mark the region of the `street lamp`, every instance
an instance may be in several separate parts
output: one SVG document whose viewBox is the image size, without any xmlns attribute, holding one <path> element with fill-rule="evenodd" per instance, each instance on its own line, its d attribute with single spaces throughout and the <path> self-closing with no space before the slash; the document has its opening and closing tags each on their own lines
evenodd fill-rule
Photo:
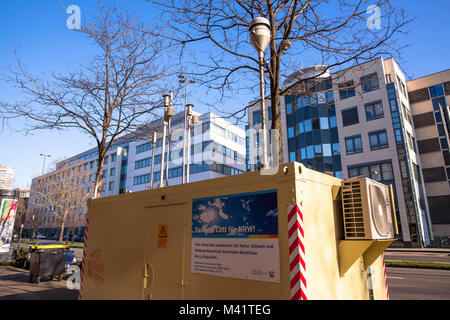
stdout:
<svg viewBox="0 0 450 320">
<path fill-rule="evenodd" d="M 188 78 L 183 75 L 179 75 L 179 83 L 181 84 L 185 83 L 185 106 L 184 111 L 185 109 L 184 120 L 184 126 L 183 145 L 183 149 L 182 153 L 183 157 L 182 163 L 183 161 L 182 176 L 182 184 L 186 183 L 186 152 L 185 152 L 187 145 L 186 141 L 187 121 L 187 105 L 188 107 L 187 100 L 187 91 L 188 83 L 194 84 L 196 82 L 193 80 Z"/>
<path fill-rule="evenodd" d="M 21 237 L 23 230 L 24 226 L 23 222 L 20 226 L 19 236 L 18 240 L 17 253 L 19 252 L 21 243 Z"/>
<path fill-rule="evenodd" d="M 44 174 L 45 166 L 45 161 L 47 157 L 51 157 L 51 155 L 43 154 L 41 154 L 39 155 L 43 157 L 43 162 L 42 175 Z"/>
<path fill-rule="evenodd" d="M 252 20 L 249 27 L 250 37 L 250 41 L 253 47 L 257 50 L 259 57 L 260 85 L 261 107 L 262 122 L 261 127 L 263 135 L 262 143 L 263 147 L 263 158 L 261 166 L 263 168 L 268 168 L 269 166 L 267 158 L 267 144 L 266 121 L 265 94 L 264 71 L 264 52 L 271 39 L 270 24 L 266 18 L 263 17 L 259 17 Z"/>
</svg>

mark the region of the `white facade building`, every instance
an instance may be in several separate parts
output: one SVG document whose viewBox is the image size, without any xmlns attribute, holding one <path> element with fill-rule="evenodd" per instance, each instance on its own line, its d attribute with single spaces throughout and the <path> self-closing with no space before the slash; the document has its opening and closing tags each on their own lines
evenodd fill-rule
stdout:
<svg viewBox="0 0 450 320">
<path fill-rule="evenodd" d="M 4 165 L 0 165 L 0 189 L 11 189 L 13 183 L 14 173 L 15 173 L 13 169 L 9 166 Z"/>
<path fill-rule="evenodd" d="M 208 113 L 199 116 L 200 122 L 194 125 L 191 131 L 191 151 L 189 171 L 189 182 L 204 180 L 231 175 L 240 174 L 245 171 L 245 131 L 213 113 Z M 162 134 L 158 132 L 154 158 L 153 179 L 151 179 L 152 147 L 152 141 L 145 139 L 127 141 L 112 147 L 104 161 L 103 172 L 103 188 L 101 192 L 102 197 L 116 195 L 127 192 L 135 192 L 158 187 L 160 181 L 162 138 Z M 178 113 L 171 119 L 171 138 L 168 177 L 164 177 L 164 185 L 174 185 L 182 183 L 182 156 L 184 124 L 184 113 Z M 91 181 L 95 181 L 95 175 L 97 168 L 98 153 L 96 147 L 61 162 L 57 166 L 70 166 L 74 165 L 81 170 L 87 170 Z M 33 191 L 43 187 L 53 174 L 48 173 L 34 179 L 31 186 L 30 207 L 29 212 L 44 215 L 48 214 L 39 209 L 33 208 Z M 48 216 L 43 219 L 50 228 L 57 228 L 54 217 Z M 163 123 L 161 119 L 151 123 L 149 127 L 160 132 Z M 167 145 L 164 168 L 166 167 L 167 153 Z M 50 232 L 54 235 L 54 229 Z M 152 180 L 153 186 L 149 185 Z"/>
</svg>

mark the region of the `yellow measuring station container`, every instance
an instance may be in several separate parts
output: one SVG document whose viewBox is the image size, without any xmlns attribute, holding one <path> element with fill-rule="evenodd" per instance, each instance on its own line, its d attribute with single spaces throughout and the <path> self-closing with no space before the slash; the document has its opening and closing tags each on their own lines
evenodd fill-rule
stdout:
<svg viewBox="0 0 450 320">
<path fill-rule="evenodd" d="M 281 165 L 276 174 L 263 175 L 257 172 L 90 200 L 88 207 L 88 230 L 80 295 L 82 299 L 265 299 L 388 299 L 382 252 L 394 239 L 372 240 L 345 240 L 341 198 L 342 180 L 306 168 L 297 162 Z"/>
</svg>

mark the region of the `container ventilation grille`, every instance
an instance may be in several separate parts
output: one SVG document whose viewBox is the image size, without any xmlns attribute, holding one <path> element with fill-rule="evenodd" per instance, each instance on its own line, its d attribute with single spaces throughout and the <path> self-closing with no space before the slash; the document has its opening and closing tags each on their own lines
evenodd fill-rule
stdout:
<svg viewBox="0 0 450 320">
<path fill-rule="evenodd" d="M 353 238 L 364 238 L 366 234 L 365 231 L 364 224 L 363 207 L 360 181 L 350 181 L 344 183 L 342 195 L 343 206 L 344 220 L 345 235 L 346 239 Z"/>
</svg>

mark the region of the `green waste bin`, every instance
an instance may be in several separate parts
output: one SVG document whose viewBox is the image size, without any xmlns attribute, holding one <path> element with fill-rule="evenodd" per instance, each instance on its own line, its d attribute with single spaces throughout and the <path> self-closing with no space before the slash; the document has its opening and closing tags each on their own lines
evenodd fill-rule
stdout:
<svg viewBox="0 0 450 320">
<path fill-rule="evenodd" d="M 30 282 L 39 283 L 41 277 L 47 277 L 51 278 L 56 277 L 60 281 L 62 278 L 62 276 L 65 272 L 65 266 L 66 258 L 69 246 L 60 244 L 50 244 L 46 245 L 40 245 L 31 247 L 30 262 Z"/>
</svg>

